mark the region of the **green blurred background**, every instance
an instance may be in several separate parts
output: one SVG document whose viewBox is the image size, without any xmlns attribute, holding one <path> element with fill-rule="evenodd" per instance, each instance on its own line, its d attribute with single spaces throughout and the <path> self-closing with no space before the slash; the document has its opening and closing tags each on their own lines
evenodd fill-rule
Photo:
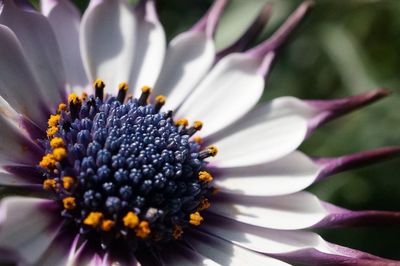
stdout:
<svg viewBox="0 0 400 266">
<path fill-rule="evenodd" d="M 289 42 L 281 51 L 276 64 L 269 78 L 264 100 L 286 95 L 309 99 L 327 99 L 352 95 L 378 87 L 390 88 L 393 92 L 391 96 L 373 105 L 330 123 L 319 130 L 308 139 L 301 148 L 307 154 L 315 156 L 337 156 L 382 146 L 400 145 L 400 98 L 399 94 L 400 80 L 399 72 L 400 66 L 400 0 L 317 0 L 313 11 Z M 391 210 L 400 210 L 400 159 L 346 173 L 340 174 L 313 186 L 309 190 L 318 195 L 322 199 L 344 207 L 356 210 L 372 209 Z M 291 0 L 232 0 L 225 13 L 216 36 L 217 46 L 222 48 L 238 37 L 266 2 L 274 2 L 273 14 L 260 39 L 266 39 L 301 1 Z M 381 228 L 360 228 L 320 231 L 323 237 L 329 241 L 392 259 L 400 259 L 400 227 L 395 227 Z M 159 0 L 158 5 L 161 20 L 165 28 L 169 39 L 190 26 L 204 13 L 212 1 L 208 0 Z M 83 11 L 88 1 L 74 1 Z"/>
</svg>

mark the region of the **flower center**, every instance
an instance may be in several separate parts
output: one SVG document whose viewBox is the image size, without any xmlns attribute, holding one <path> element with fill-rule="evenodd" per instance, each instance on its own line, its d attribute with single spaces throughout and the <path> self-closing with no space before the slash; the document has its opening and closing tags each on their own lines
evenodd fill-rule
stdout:
<svg viewBox="0 0 400 266">
<path fill-rule="evenodd" d="M 185 228 L 200 225 L 203 219 L 199 212 L 209 207 L 208 197 L 213 193 L 212 176 L 207 170 L 206 158 L 216 155 L 217 149 L 213 146 L 203 148 L 199 137 L 193 135 L 202 128 L 202 123 L 196 120 L 191 127 L 186 119 L 173 120 L 172 111 L 166 112 L 160 111 L 165 102 L 165 96 L 157 96 L 154 103 L 149 103 L 150 87 L 143 87 L 139 98 L 126 97 L 128 87 L 125 82 L 120 84 L 117 96 L 104 95 L 104 83 L 98 79 L 95 83 L 95 95 L 83 94 L 80 98 L 75 94 L 69 95 L 67 104 L 61 103 L 56 114 L 50 116 L 48 121 L 47 138 L 42 142 L 47 152 L 38 164 L 45 177 L 43 184 L 44 189 L 51 191 L 54 198 L 62 208 L 61 215 L 83 235 L 105 248 L 114 241 L 124 241 L 133 248 L 141 241 L 164 241 L 180 238 Z"/>
</svg>

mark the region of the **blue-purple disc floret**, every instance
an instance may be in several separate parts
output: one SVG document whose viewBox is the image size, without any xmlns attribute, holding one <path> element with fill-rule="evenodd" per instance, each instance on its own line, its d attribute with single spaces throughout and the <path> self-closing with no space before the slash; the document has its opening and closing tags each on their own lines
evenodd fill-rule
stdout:
<svg viewBox="0 0 400 266">
<path fill-rule="evenodd" d="M 44 142 L 46 149 L 46 156 L 58 156 L 52 140 L 56 139 L 64 145 L 65 155 L 51 167 L 40 165 L 46 180 L 49 184 L 54 196 L 63 208 L 62 215 L 82 234 L 101 243 L 105 246 L 114 241 L 125 241 L 134 247 L 137 241 L 165 241 L 178 238 L 186 227 L 193 223 L 191 219 L 199 218 L 191 216 L 207 207 L 208 201 L 213 189 L 210 183 L 198 177 L 200 173 L 205 173 L 207 165 L 204 159 L 210 156 L 192 137 L 196 130 L 186 125 L 177 123 L 173 120 L 172 112 L 160 112 L 160 103 L 149 104 L 147 97 L 136 98 L 130 97 L 126 100 L 108 95 L 104 98 L 92 96 L 69 98 L 68 103 L 60 112 L 54 131 Z M 145 234 L 140 233 L 139 225 L 147 225 Z"/>
</svg>

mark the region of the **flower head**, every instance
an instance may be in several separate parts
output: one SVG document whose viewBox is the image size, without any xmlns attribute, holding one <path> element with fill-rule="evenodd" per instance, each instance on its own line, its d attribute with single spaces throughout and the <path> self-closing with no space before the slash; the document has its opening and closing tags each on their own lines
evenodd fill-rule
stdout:
<svg viewBox="0 0 400 266">
<path fill-rule="evenodd" d="M 189 264 L 235 264 L 284 265 L 288 262 L 310 264 L 383 264 L 391 261 L 329 243 L 305 229 L 364 224 L 371 222 L 388 223 L 399 222 L 398 213 L 374 211 L 351 211 L 331 205 L 302 190 L 315 182 L 338 172 L 397 155 L 400 148 L 391 147 L 335 158 L 310 158 L 296 149 L 317 128 L 330 120 L 385 96 L 388 92 L 382 89 L 343 99 L 328 101 L 304 101 L 291 97 L 282 97 L 257 106 L 276 52 L 312 6 L 311 2 L 304 2 L 271 37 L 254 48 L 246 49 L 249 40 L 256 35 L 271 11 L 271 6 L 265 6 L 256 20 L 242 38 L 223 51 L 216 51 L 212 37 L 227 0 L 216 0 L 206 15 L 192 28 L 174 38 L 166 48 L 165 34 L 158 20 L 154 0 L 144 0 L 134 7 L 123 0 L 92 0 L 82 17 L 70 2 L 63 0 L 41 0 L 41 13 L 20 1 L 5 0 L 0 2 L 0 50 L 8 53 L 0 53 L 0 116 L 1 136 L 0 147 L 1 185 L 18 187 L 33 193 L 28 196 L 5 197 L 0 204 L 0 257 L 14 262 L 35 265 L 108 265 L 117 262 L 124 265 Z M 12 251 L 6 257 L 2 250 Z"/>
</svg>

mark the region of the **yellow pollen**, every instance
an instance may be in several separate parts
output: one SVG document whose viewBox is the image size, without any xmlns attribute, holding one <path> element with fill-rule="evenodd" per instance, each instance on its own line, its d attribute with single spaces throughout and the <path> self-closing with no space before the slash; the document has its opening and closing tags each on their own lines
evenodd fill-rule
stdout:
<svg viewBox="0 0 400 266">
<path fill-rule="evenodd" d="M 66 111 L 67 109 L 67 105 L 64 103 L 60 103 L 58 107 L 58 113 L 61 113 L 61 111 Z"/>
<path fill-rule="evenodd" d="M 81 100 L 80 99 L 77 95 L 78 94 L 72 93 L 68 96 L 68 103 L 76 104 L 80 103 Z"/>
<path fill-rule="evenodd" d="M 64 159 L 65 157 L 66 159 L 67 153 L 65 148 L 57 148 L 53 150 L 53 154 L 54 158 L 56 161 L 60 161 Z"/>
<path fill-rule="evenodd" d="M 39 163 L 39 166 L 43 168 L 54 168 L 56 163 L 56 160 L 55 160 L 53 155 L 51 154 L 46 154 Z"/>
<path fill-rule="evenodd" d="M 52 139 L 51 138 L 50 145 L 53 149 L 57 148 L 64 147 L 65 144 L 62 138 L 58 137 L 56 137 Z"/>
<path fill-rule="evenodd" d="M 200 130 L 202 128 L 203 124 L 201 121 L 195 121 L 193 124 L 193 128 L 197 130 Z"/>
<path fill-rule="evenodd" d="M 125 82 L 123 82 L 119 84 L 118 87 L 119 90 L 123 90 L 127 91 L 129 88 L 128 84 Z"/>
<path fill-rule="evenodd" d="M 191 214 L 190 215 L 190 219 L 189 223 L 196 226 L 200 225 L 203 220 L 204 220 L 202 216 L 201 216 L 199 212 L 195 212 Z"/>
<path fill-rule="evenodd" d="M 70 210 L 74 209 L 76 206 L 76 201 L 74 197 L 67 197 L 63 199 L 63 205 L 65 209 Z"/>
<path fill-rule="evenodd" d="M 145 238 L 149 235 L 151 231 L 149 227 L 149 223 L 146 221 L 141 221 L 139 224 L 137 229 L 136 230 L 136 236 L 141 238 Z"/>
<path fill-rule="evenodd" d="M 184 127 L 188 126 L 188 120 L 184 118 L 180 119 L 179 118 L 176 122 L 176 125 L 179 126 L 186 126 Z"/>
<path fill-rule="evenodd" d="M 208 199 L 206 198 L 204 198 L 201 202 L 198 208 L 199 211 L 201 211 L 205 209 L 208 209 L 210 206 L 211 205 Z"/>
<path fill-rule="evenodd" d="M 156 96 L 155 100 L 157 103 L 164 104 L 166 101 L 166 96 L 162 95 L 157 95 L 159 96 Z"/>
<path fill-rule="evenodd" d="M 81 97 L 80 97 L 83 102 L 88 96 L 89 95 L 85 92 L 82 92 L 81 95 Z"/>
<path fill-rule="evenodd" d="M 151 88 L 148 86 L 143 86 L 141 89 L 142 93 L 151 93 Z"/>
<path fill-rule="evenodd" d="M 47 190 L 54 188 L 55 188 L 56 185 L 56 181 L 53 179 L 47 179 L 46 180 L 45 179 L 43 183 L 43 187 L 46 191 Z"/>
<path fill-rule="evenodd" d="M 115 222 L 111 220 L 107 219 L 108 220 L 103 220 L 100 227 L 102 229 L 100 230 L 106 231 L 110 231 L 115 224 Z"/>
<path fill-rule="evenodd" d="M 49 138 L 53 138 L 54 136 L 58 131 L 58 127 L 52 126 L 53 127 L 49 127 L 46 131 L 48 139 Z"/>
<path fill-rule="evenodd" d="M 213 178 L 211 174 L 206 171 L 200 171 L 198 176 L 199 180 L 203 182 L 208 183 L 212 182 Z"/>
<path fill-rule="evenodd" d="M 193 139 L 193 141 L 199 144 L 203 142 L 202 141 L 203 139 L 199 136 L 195 136 Z"/>
<path fill-rule="evenodd" d="M 182 227 L 178 225 L 174 225 L 173 234 L 174 239 L 178 239 L 182 236 L 183 232 Z"/>
<path fill-rule="evenodd" d="M 55 114 L 57 115 L 51 115 L 49 119 L 48 120 L 48 125 L 49 127 L 53 127 L 57 126 L 59 121 L 61 117 L 59 114 Z"/>
<path fill-rule="evenodd" d="M 64 188 L 68 190 L 68 189 L 72 188 L 72 187 L 74 183 L 74 179 L 72 177 L 68 176 L 64 176 L 63 178 L 62 176 L 63 186 Z"/>
<path fill-rule="evenodd" d="M 212 146 L 207 147 L 207 149 L 210 155 L 214 157 L 215 156 L 216 156 L 218 152 L 218 148 L 216 146 L 212 145 Z"/>
<path fill-rule="evenodd" d="M 89 226 L 95 227 L 100 224 L 101 221 L 103 217 L 103 214 L 100 212 L 90 212 L 88 216 L 85 218 L 84 223 L 85 224 Z"/>
<path fill-rule="evenodd" d="M 134 228 L 139 224 L 139 220 L 138 216 L 134 213 L 132 212 L 128 212 L 123 219 L 123 222 L 126 227 L 134 229 L 132 228 Z"/>
<path fill-rule="evenodd" d="M 104 88 L 105 86 L 105 84 L 103 80 L 99 79 L 97 79 L 94 83 L 94 87 L 97 88 Z"/>
</svg>

